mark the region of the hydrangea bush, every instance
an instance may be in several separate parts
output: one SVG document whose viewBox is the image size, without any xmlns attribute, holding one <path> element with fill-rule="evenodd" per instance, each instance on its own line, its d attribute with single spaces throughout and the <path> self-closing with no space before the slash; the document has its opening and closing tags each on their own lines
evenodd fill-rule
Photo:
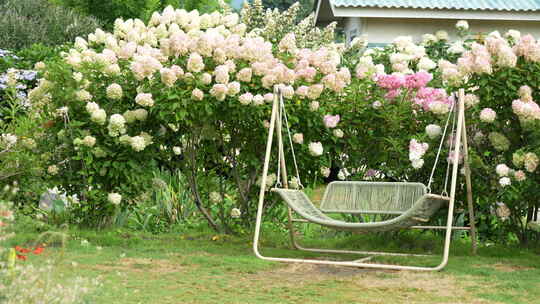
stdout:
<svg viewBox="0 0 540 304">
<path fill-rule="evenodd" d="M 147 25 L 138 19 L 116 20 L 113 33 L 97 30 L 85 39 L 77 37 L 74 48 L 64 54 L 64 61 L 42 68 L 44 79 L 31 93 L 31 101 L 41 106 L 48 119 L 46 134 L 52 158 L 45 171 L 69 192 L 79 194 L 87 215 L 102 216 L 126 207 L 145 190 L 148 173 L 154 167 L 181 168 L 189 177 L 192 192 L 200 209 L 213 224 L 212 216 L 203 208 L 209 200 L 198 185 L 205 172 L 219 172 L 219 176 L 228 176 L 237 184 L 239 201 L 237 206 L 246 217 L 253 212 L 252 201 L 263 155 L 261 147 L 265 141 L 274 87 L 279 87 L 292 110 L 291 122 L 301 121 L 316 133 L 317 127 L 323 125 L 322 114 L 315 105 L 322 96 L 332 96 L 342 91 L 351 80 L 348 68 L 339 68 L 340 56 L 333 44 L 310 49 L 300 48 L 294 32 L 287 34 L 277 43 L 268 42 L 256 29 L 248 32 L 248 26 L 240 21 L 248 18 L 226 10 L 222 13 L 202 14 L 167 7 L 162 13 L 154 13 Z M 321 34 L 320 46 L 325 41 Z"/>
</svg>

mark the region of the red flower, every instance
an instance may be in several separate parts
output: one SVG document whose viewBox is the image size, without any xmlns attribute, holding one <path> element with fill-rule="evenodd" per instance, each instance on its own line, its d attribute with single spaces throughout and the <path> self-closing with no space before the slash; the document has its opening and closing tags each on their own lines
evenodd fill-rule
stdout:
<svg viewBox="0 0 540 304">
<path fill-rule="evenodd" d="M 25 261 L 27 258 L 27 256 L 16 254 L 17 259 Z"/>
<path fill-rule="evenodd" d="M 15 250 L 21 253 L 27 253 L 31 252 L 31 250 L 26 248 L 23 248 L 19 246 L 15 246 Z"/>
<path fill-rule="evenodd" d="M 42 253 L 44 249 L 43 247 L 36 247 L 33 251 L 33 253 L 37 255 Z"/>
</svg>

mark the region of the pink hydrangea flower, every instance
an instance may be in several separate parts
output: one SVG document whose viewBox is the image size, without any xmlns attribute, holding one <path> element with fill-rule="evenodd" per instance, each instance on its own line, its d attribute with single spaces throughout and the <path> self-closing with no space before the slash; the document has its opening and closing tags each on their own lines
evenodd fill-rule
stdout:
<svg viewBox="0 0 540 304">
<path fill-rule="evenodd" d="M 339 122 L 340 120 L 340 115 L 325 115 L 323 119 L 324 125 L 328 128 L 335 128 Z"/>
<path fill-rule="evenodd" d="M 405 84 L 405 76 L 400 74 L 393 74 L 391 75 L 379 75 L 377 80 L 377 84 L 381 87 L 390 90 L 395 90 L 401 87 Z"/>
<path fill-rule="evenodd" d="M 428 82 L 432 80 L 433 78 L 432 74 L 428 73 L 424 71 L 421 71 L 414 74 L 410 74 L 405 76 L 405 87 L 411 89 L 418 89 L 426 86 Z"/>
</svg>

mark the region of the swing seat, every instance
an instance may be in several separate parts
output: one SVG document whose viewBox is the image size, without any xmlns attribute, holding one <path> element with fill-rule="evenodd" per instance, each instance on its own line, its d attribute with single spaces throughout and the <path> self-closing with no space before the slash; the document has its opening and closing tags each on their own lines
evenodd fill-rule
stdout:
<svg viewBox="0 0 540 304">
<path fill-rule="evenodd" d="M 275 188 L 271 190 L 277 192 L 289 206 L 302 217 L 310 222 L 315 223 L 338 230 L 346 230 L 360 232 L 380 232 L 406 228 L 422 224 L 428 221 L 433 214 L 450 201 L 450 197 L 430 194 L 427 189 L 422 183 L 392 182 L 332 182 L 328 186 L 323 197 L 320 210 L 313 204 L 304 192 L 298 190 Z M 324 213 L 378 214 L 395 215 L 395 217 L 383 221 L 354 223 L 333 219 Z"/>
</svg>

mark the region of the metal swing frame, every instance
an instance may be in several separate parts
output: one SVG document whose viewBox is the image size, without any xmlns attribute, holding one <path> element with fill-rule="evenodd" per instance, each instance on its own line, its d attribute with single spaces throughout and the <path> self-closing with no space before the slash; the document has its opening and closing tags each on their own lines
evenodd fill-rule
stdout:
<svg viewBox="0 0 540 304">
<path fill-rule="evenodd" d="M 442 259 L 438 265 L 431 267 L 398 265 L 394 264 L 366 263 L 374 256 L 431 256 L 429 255 L 388 252 L 342 250 L 311 248 L 303 247 L 296 241 L 294 229 L 294 222 L 310 222 L 303 219 L 294 219 L 292 210 L 288 206 L 288 224 L 291 243 L 294 249 L 312 252 L 368 255 L 368 257 L 350 261 L 341 261 L 275 257 L 265 256 L 260 253 L 259 244 L 266 189 L 262 186 L 260 190 L 253 244 L 253 251 L 258 258 L 270 261 L 294 263 L 302 263 L 369 268 L 376 269 L 401 270 L 426 271 L 440 271 L 448 264 L 450 250 L 452 230 L 469 230 L 471 234 L 473 254 L 476 254 L 477 245 L 471 181 L 468 159 L 468 148 L 464 110 L 464 90 L 460 89 L 458 96 L 457 125 L 451 182 L 446 226 L 412 226 L 411 229 L 445 229 L 445 235 Z M 281 110 L 281 105 L 278 97 L 280 93 L 278 88 L 274 88 L 274 98 L 262 174 L 261 185 L 266 185 L 272 147 L 274 132 L 277 136 L 279 156 L 279 166 L 284 188 L 288 188 L 288 182 L 285 161 L 281 128 L 281 123 L 276 123 Z M 470 227 L 453 227 L 453 220 L 455 204 L 455 197 L 459 165 L 459 158 L 461 146 L 460 142 L 463 146 L 463 150 L 466 188 L 467 192 L 468 211 L 470 218 Z"/>
</svg>

